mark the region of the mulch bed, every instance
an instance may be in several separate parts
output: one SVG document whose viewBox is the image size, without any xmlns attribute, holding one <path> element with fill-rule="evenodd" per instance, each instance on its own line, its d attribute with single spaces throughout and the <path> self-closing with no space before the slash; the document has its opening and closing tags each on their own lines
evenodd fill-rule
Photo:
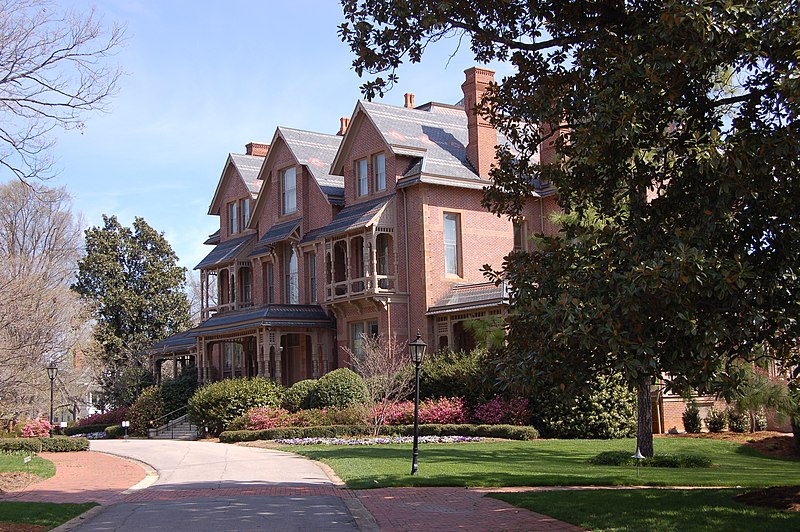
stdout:
<svg viewBox="0 0 800 532">
<path fill-rule="evenodd" d="M 734 498 L 737 501 L 749 505 L 767 507 L 780 510 L 796 512 L 800 512 L 800 486 L 782 486 L 763 489 L 739 495 Z"/>
<path fill-rule="evenodd" d="M 44 526 L 21 523 L 14 523 L 0 522 L 0 532 L 42 532 L 48 530 L 48 527 Z"/>
<path fill-rule="evenodd" d="M 0 472 L 0 494 L 17 491 L 26 487 L 29 485 L 43 480 L 41 477 L 24 472 L 20 472 Z M 4 529 L 0 528 L 0 532 Z"/>
</svg>

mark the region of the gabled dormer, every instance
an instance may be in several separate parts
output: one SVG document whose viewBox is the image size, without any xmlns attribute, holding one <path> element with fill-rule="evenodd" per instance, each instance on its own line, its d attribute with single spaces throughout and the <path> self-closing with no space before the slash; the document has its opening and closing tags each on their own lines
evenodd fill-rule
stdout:
<svg viewBox="0 0 800 532">
<path fill-rule="evenodd" d="M 222 240 L 239 237 L 246 233 L 249 225 L 254 204 L 258 196 L 261 186 L 258 176 L 260 169 L 269 150 L 269 145 L 260 143 L 248 143 L 246 147 L 246 154 L 229 154 L 208 211 L 209 215 L 220 216 L 220 236 Z"/>
</svg>

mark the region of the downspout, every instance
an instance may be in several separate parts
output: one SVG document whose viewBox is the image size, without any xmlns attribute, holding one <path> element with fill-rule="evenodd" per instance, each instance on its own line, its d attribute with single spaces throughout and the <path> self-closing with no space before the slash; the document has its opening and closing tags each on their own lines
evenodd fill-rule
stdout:
<svg viewBox="0 0 800 532">
<path fill-rule="evenodd" d="M 543 199 L 540 195 L 539 199 L 540 213 L 540 224 L 541 234 L 544 234 L 544 224 L 543 203 Z"/>
<path fill-rule="evenodd" d="M 409 262 L 408 233 L 407 202 L 407 188 L 402 189 L 403 194 L 404 226 L 405 276 L 406 274 L 406 293 L 408 298 L 406 307 L 407 311 L 407 340 L 411 340 L 411 332 L 410 309 L 411 303 L 410 299 Z"/>
</svg>

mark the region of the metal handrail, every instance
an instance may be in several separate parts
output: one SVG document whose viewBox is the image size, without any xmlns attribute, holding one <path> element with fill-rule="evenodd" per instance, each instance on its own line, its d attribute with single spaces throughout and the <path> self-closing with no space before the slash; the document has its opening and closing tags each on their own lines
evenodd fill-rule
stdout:
<svg viewBox="0 0 800 532">
<path fill-rule="evenodd" d="M 173 419 L 182 416 L 176 416 L 171 419 L 167 419 L 174 414 L 188 410 L 188 404 L 180 408 L 161 416 L 160 417 L 150 421 L 150 425 L 153 427 L 157 427 L 161 425 L 161 421 L 166 419 L 167 423 Z"/>
</svg>

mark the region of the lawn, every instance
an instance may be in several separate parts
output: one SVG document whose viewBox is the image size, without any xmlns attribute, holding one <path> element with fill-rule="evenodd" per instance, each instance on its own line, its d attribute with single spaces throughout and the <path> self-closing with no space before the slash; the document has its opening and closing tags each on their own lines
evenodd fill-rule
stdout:
<svg viewBox="0 0 800 532">
<path fill-rule="evenodd" d="M 411 445 L 349 446 L 287 446 L 282 448 L 328 464 L 352 488 L 358 489 L 397 486 L 448 486 L 481 487 L 563 485 L 615 485 L 753 487 L 800 484 L 800 461 L 764 457 L 751 449 L 734 442 L 705 439 L 675 438 L 656 438 L 655 453 L 682 453 L 708 456 L 714 464 L 713 468 L 691 469 L 641 468 L 638 478 L 635 467 L 589 465 L 586 460 L 603 451 L 616 450 L 635 451 L 635 440 L 570 440 L 500 441 L 454 444 L 421 444 L 419 455 L 419 475 L 411 477 Z"/>
<path fill-rule="evenodd" d="M 54 528 L 98 505 L 95 503 L 73 504 L 38 503 L 24 502 L 0 502 L 0 529 L 4 529 L 3 523 L 21 523 Z M 13 528 L 6 528 L 12 531 Z"/>
<path fill-rule="evenodd" d="M 551 516 L 589 530 L 622 532 L 626 531 L 657 530 L 661 532 L 683 532 L 717 530 L 729 532 L 738 531 L 773 531 L 800 530 L 800 513 L 779 511 L 742 504 L 734 501 L 733 496 L 743 491 L 731 489 L 674 490 L 643 489 L 639 490 L 597 490 L 514 493 L 497 493 L 490 496 L 533 511 Z"/>
<path fill-rule="evenodd" d="M 55 473 L 55 467 L 53 463 L 35 455 L 28 464 L 23 463 L 26 455 L 16 454 L 6 454 L 0 453 L 0 473 L 5 472 L 29 472 L 34 475 L 44 478 L 51 478 Z"/>
</svg>

